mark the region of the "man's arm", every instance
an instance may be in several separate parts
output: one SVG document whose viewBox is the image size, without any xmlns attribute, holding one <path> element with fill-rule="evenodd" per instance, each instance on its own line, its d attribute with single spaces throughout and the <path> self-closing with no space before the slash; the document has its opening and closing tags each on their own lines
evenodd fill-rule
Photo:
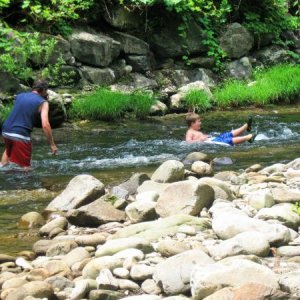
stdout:
<svg viewBox="0 0 300 300">
<path fill-rule="evenodd" d="M 47 138 L 50 145 L 52 154 L 56 154 L 58 149 L 57 150 L 57 146 L 56 146 L 53 138 L 52 131 L 49 121 L 48 115 L 49 111 L 49 106 L 48 102 L 43 102 L 41 105 L 41 118 L 42 126 L 44 133 Z"/>
</svg>

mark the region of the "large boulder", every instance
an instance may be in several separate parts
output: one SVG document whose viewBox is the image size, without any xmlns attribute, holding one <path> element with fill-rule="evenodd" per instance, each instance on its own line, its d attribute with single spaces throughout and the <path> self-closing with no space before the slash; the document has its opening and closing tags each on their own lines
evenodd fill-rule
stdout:
<svg viewBox="0 0 300 300">
<path fill-rule="evenodd" d="M 207 48 L 202 42 L 204 38 L 204 34 L 201 27 L 192 20 L 188 22 L 185 30 L 186 36 L 182 38 L 178 33 L 178 27 L 181 21 L 173 17 L 164 17 L 164 26 L 155 32 L 150 36 L 150 45 L 153 50 L 158 56 L 165 57 L 177 57 L 185 55 L 187 51 L 191 54 L 196 54 L 205 52 Z M 185 44 L 186 48 L 181 46 Z"/>
<path fill-rule="evenodd" d="M 233 259 L 228 261 L 222 261 L 205 266 L 198 266 L 194 268 L 191 277 L 191 291 L 194 300 L 200 300 L 210 295 L 225 286 L 234 287 L 238 287 L 250 283 L 262 284 L 270 287 L 274 289 L 279 289 L 278 280 L 276 274 L 267 267 L 244 259 Z"/>
<path fill-rule="evenodd" d="M 101 196 L 105 193 L 104 188 L 104 184 L 100 181 L 94 177 L 90 175 L 78 175 L 71 180 L 64 191 L 60 194 L 52 201 L 50 203 L 46 208 L 47 211 L 54 211 L 58 210 L 67 211 L 71 209 L 74 209 L 87 204 L 95 200 Z"/>
<path fill-rule="evenodd" d="M 14 94 L 20 92 L 22 89 L 20 84 L 16 78 L 15 78 L 10 74 L 2 70 L 0 70 L 0 83 L 1 81 L 0 89 L 0 93 L 5 93 Z"/>
<path fill-rule="evenodd" d="M 180 162 L 175 160 L 169 160 L 165 162 L 157 169 L 156 169 L 151 178 L 153 181 L 161 183 L 169 183 L 178 181 L 183 179 L 184 175 L 184 167 L 183 163 Z"/>
<path fill-rule="evenodd" d="M 121 47 L 120 43 L 116 41 L 109 37 L 102 34 L 94 34 L 86 32 L 80 31 L 74 31 L 68 40 L 70 40 L 71 50 L 73 54 L 77 60 L 88 65 L 99 67 L 106 67 L 115 59 L 119 56 Z"/>
<path fill-rule="evenodd" d="M 156 205 L 156 202 L 150 201 L 137 201 L 128 205 L 125 210 L 128 217 L 131 221 L 132 223 L 136 223 L 145 221 L 149 221 L 155 219 L 157 216 L 155 209 Z"/>
<path fill-rule="evenodd" d="M 240 24 L 238 23 L 233 23 L 228 26 L 226 31 L 225 32 L 220 38 L 220 43 L 222 48 L 230 58 L 239 58 L 247 54 L 252 48 L 254 44 L 254 39 L 253 37 L 247 29 Z"/>
<path fill-rule="evenodd" d="M 102 85 L 104 86 L 112 84 L 115 81 L 116 77 L 113 70 L 110 68 L 97 68 L 88 66 L 84 66 L 80 68 L 85 79 L 89 82 L 93 84 Z"/>
<path fill-rule="evenodd" d="M 166 217 L 175 214 L 187 214 L 195 216 L 199 214 L 201 210 L 205 207 L 209 208 L 214 200 L 214 191 L 209 185 L 200 183 L 197 181 L 193 181 L 185 180 L 187 181 L 176 182 L 171 184 L 161 193 L 159 198 L 157 202 L 156 210 L 158 214 L 162 217 Z"/>
<path fill-rule="evenodd" d="M 117 209 L 110 203 L 105 201 L 106 197 L 105 195 L 89 204 L 76 209 L 71 210 L 67 213 L 67 217 L 70 222 L 71 223 L 78 226 L 98 226 L 105 223 L 112 222 L 119 222 L 125 220 L 125 213 Z"/>
<path fill-rule="evenodd" d="M 236 79 L 241 80 L 248 79 L 251 77 L 252 73 L 252 66 L 250 61 L 248 57 L 241 57 L 243 58 L 233 61 L 229 62 L 226 66 L 227 71 L 230 76 Z"/>
<path fill-rule="evenodd" d="M 214 260 L 207 255 L 206 253 L 199 249 L 190 250 L 176 255 L 158 264 L 155 269 L 153 276 L 154 280 L 162 287 L 164 293 L 168 295 L 174 295 L 186 292 L 190 290 L 190 284 L 191 274 L 194 267 L 199 265 L 204 266 L 214 263 Z"/>
<path fill-rule="evenodd" d="M 291 57 L 289 54 L 288 50 L 282 48 L 274 45 L 275 46 L 268 47 L 257 51 L 253 53 L 253 57 L 260 63 L 264 65 L 273 65 L 291 61 Z"/>
</svg>

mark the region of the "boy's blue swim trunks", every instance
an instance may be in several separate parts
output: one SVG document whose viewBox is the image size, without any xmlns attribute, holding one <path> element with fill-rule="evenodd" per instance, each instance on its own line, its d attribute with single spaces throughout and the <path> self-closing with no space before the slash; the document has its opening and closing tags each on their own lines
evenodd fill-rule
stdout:
<svg viewBox="0 0 300 300">
<path fill-rule="evenodd" d="M 233 146 L 233 141 L 232 143 L 233 136 L 232 132 L 226 132 L 222 133 L 218 136 L 212 139 L 212 141 L 225 143 L 230 145 Z"/>
</svg>

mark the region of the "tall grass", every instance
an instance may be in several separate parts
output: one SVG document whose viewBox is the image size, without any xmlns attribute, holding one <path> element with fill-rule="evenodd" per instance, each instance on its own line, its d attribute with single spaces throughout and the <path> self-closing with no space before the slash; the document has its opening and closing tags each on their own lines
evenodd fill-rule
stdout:
<svg viewBox="0 0 300 300">
<path fill-rule="evenodd" d="M 208 110 L 212 106 L 211 103 L 211 97 L 203 90 L 195 89 L 191 89 L 186 93 L 184 97 L 185 103 L 187 107 L 199 112 Z"/>
<path fill-rule="evenodd" d="M 69 114 L 70 118 L 77 119 L 102 120 L 114 120 L 123 116 L 126 111 L 130 111 L 135 113 L 136 117 L 142 118 L 148 115 L 150 108 L 154 102 L 154 97 L 148 94 L 139 92 L 128 94 L 112 91 L 102 88 L 93 93 L 74 100 L 71 109 L 69 110 Z"/>
<path fill-rule="evenodd" d="M 222 86 L 216 88 L 213 93 L 213 96 L 217 106 L 221 107 L 242 106 L 251 104 L 258 105 L 265 105 L 273 103 L 291 102 L 300 96 L 300 66 L 294 65 L 278 65 L 262 71 L 255 74 L 253 84 L 249 85 L 245 82 L 241 81 L 228 81 Z"/>
</svg>

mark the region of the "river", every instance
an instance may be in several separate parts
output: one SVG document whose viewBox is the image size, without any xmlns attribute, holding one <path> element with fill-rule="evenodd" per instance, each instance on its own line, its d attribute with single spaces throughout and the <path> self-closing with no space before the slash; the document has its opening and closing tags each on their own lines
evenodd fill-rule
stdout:
<svg viewBox="0 0 300 300">
<path fill-rule="evenodd" d="M 300 156 L 300 109 L 297 105 L 279 108 L 257 109 L 250 112 L 254 117 L 254 130 L 258 128 L 259 134 L 253 144 L 246 143 L 232 147 L 207 144 L 188 144 L 183 141 L 186 129 L 184 115 L 169 115 L 162 118 L 157 117 L 142 121 L 122 120 L 113 123 L 91 122 L 80 122 L 76 124 L 66 124 L 61 128 L 54 130 L 54 134 L 59 150 L 58 156 L 52 156 L 46 141 L 40 130 L 35 130 L 33 134 L 34 151 L 33 156 L 33 171 L 26 174 L 9 170 L 0 172 L 0 253 L 15 253 L 24 249 L 29 249 L 31 244 L 37 238 L 17 227 L 17 222 L 22 215 L 30 211 L 36 211 L 41 212 L 47 204 L 59 191 L 63 189 L 72 177 L 82 173 L 92 174 L 107 185 L 114 185 L 129 178 L 134 172 L 145 172 L 151 174 L 158 165 L 168 159 L 175 159 L 182 160 L 189 152 L 198 151 L 207 153 L 212 157 L 231 157 L 234 161 L 234 165 L 217 167 L 217 170 L 236 170 L 243 169 L 255 163 L 268 165 L 279 162 L 286 162 Z M 202 122 L 202 131 L 215 134 L 235 128 L 244 123 L 249 113 L 245 110 L 230 112 L 212 112 L 204 115 Z M 0 151 L 3 151 L 3 144 L 0 144 Z"/>
</svg>

